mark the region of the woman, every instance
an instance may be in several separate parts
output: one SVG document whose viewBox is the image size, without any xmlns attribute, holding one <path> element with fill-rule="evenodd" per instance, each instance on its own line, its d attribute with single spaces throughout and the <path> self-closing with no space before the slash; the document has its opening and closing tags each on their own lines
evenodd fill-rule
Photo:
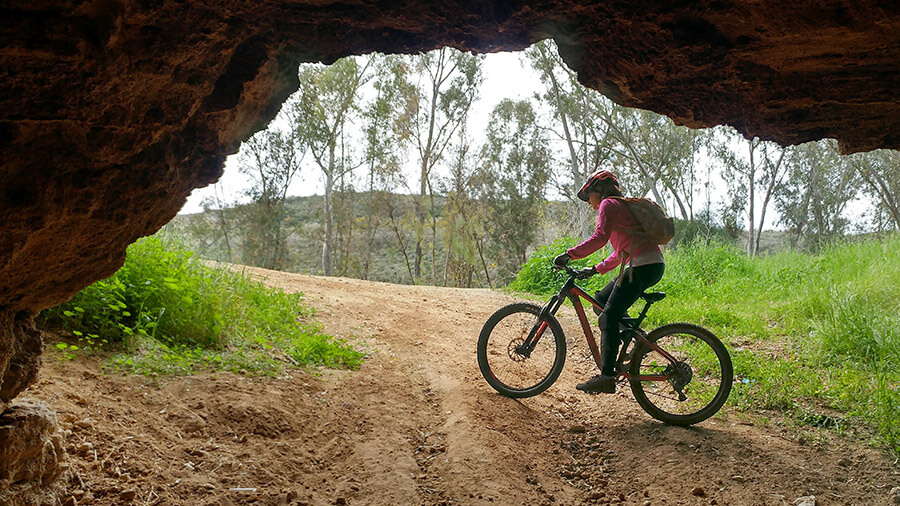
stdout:
<svg viewBox="0 0 900 506">
<path fill-rule="evenodd" d="M 598 213 L 597 227 L 593 235 L 581 243 L 556 257 L 553 262 L 559 266 L 564 266 L 572 259 L 584 258 L 609 243 L 613 245 L 614 252 L 601 263 L 583 270 L 582 274 L 586 277 L 596 273 L 605 274 L 627 261 L 628 267 L 620 277 L 611 281 L 595 295 L 596 300 L 605 307 L 599 318 L 601 333 L 601 374 L 577 385 L 577 389 L 590 393 L 614 393 L 616 385 L 615 363 L 620 343 L 619 325 L 627 310 L 645 290 L 659 282 L 664 272 L 664 259 L 659 245 L 637 239 L 632 234 L 642 228 L 623 200 L 611 197 L 622 197 L 617 178 L 611 171 L 602 170 L 596 172 L 589 177 L 577 194 L 578 198 L 590 204 Z"/>
</svg>

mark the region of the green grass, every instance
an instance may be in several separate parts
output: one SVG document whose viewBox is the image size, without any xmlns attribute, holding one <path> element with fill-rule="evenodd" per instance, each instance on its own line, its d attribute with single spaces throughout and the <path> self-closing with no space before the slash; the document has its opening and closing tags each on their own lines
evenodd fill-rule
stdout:
<svg viewBox="0 0 900 506">
<path fill-rule="evenodd" d="M 203 370 L 224 370 L 274 376 L 282 374 L 286 368 L 323 366 L 357 368 L 364 356 L 346 343 L 325 334 L 313 319 L 314 311 L 303 303 L 303 295 L 270 288 L 225 268 L 213 268 L 204 264 L 171 237 L 154 236 L 140 240 L 129 248 L 126 263 L 115 275 L 85 288 L 66 303 L 45 311 L 42 316 L 49 322 L 60 325 L 72 332 L 79 343 L 57 345 L 61 358 L 72 359 L 78 351 L 95 351 L 101 347 L 118 344 L 119 352 L 106 364 L 110 369 L 146 374 L 189 374 Z"/>
<path fill-rule="evenodd" d="M 900 236 L 834 245 L 815 255 L 790 250 L 751 260 L 730 244 L 694 242 L 666 252 L 666 272 L 661 282 L 652 289 L 667 292 L 668 298 L 655 305 L 648 316 L 647 327 L 679 321 L 701 324 L 716 333 L 729 347 L 735 366 L 735 387 L 728 404 L 747 412 L 780 411 L 800 425 L 863 429 L 879 445 L 900 453 L 900 283 Z M 509 288 L 545 296 L 557 291 L 564 278 L 558 273 L 553 273 L 548 260 L 575 242 L 565 239 L 538 251 L 526 264 Z M 592 289 L 604 285 L 616 272 L 603 276 L 596 276 L 582 286 Z"/>
</svg>

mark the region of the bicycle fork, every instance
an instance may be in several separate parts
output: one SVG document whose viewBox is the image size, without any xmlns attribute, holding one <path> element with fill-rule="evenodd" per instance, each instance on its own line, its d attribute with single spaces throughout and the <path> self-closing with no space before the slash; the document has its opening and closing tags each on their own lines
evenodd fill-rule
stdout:
<svg viewBox="0 0 900 506">
<path fill-rule="evenodd" d="M 532 328 L 523 343 L 519 345 L 515 348 L 516 353 L 530 359 L 530 354 L 537 345 L 544 332 L 549 327 L 548 317 L 556 314 L 562 303 L 561 299 L 558 295 L 554 295 L 546 305 L 542 308 L 538 314 L 538 320 Z"/>
</svg>

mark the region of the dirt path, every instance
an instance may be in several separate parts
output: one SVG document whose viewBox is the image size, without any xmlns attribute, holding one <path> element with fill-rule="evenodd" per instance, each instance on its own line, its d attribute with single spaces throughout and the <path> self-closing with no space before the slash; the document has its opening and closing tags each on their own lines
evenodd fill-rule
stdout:
<svg viewBox="0 0 900 506">
<path fill-rule="evenodd" d="M 690 430 L 662 425 L 649 418 L 626 391 L 610 396 L 588 396 L 575 391 L 574 384 L 595 373 L 582 339 L 572 340 L 566 367 L 556 385 L 535 398 L 518 401 L 496 395 L 480 376 L 474 353 L 479 330 L 490 313 L 514 299 L 492 291 L 402 286 L 356 280 L 295 275 L 257 269 L 267 283 L 305 294 L 328 332 L 362 343 L 372 354 L 358 372 L 326 372 L 316 377 L 302 372 L 281 380 L 255 379 L 224 373 L 156 381 L 98 373 L 98 363 L 82 360 L 58 362 L 49 353 L 40 380 L 26 395 L 47 400 L 58 410 L 71 455 L 73 500 L 80 504 L 362 504 L 385 505 L 483 504 L 788 505 L 801 496 L 815 495 L 819 505 L 893 504 L 891 489 L 900 484 L 897 465 L 877 452 L 825 435 L 803 446 L 775 429 L 746 423 L 728 411 Z M 560 319 L 569 337 L 581 335 L 571 310 Z"/>
</svg>

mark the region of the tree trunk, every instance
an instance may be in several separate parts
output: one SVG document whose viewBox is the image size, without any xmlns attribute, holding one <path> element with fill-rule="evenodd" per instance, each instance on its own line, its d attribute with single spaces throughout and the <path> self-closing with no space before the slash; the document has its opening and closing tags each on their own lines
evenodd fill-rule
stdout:
<svg viewBox="0 0 900 506">
<path fill-rule="evenodd" d="M 324 204 L 325 236 L 323 243 L 322 258 L 323 274 L 327 276 L 332 276 L 332 270 L 331 259 L 333 243 L 333 221 L 332 196 L 334 181 L 334 151 L 335 147 L 333 143 L 330 147 L 329 160 L 329 170 L 324 171 L 325 177 Z"/>
<path fill-rule="evenodd" d="M 749 233 L 747 249 L 747 254 L 750 258 L 755 255 L 754 246 L 756 242 L 756 238 L 754 230 L 755 218 L 755 155 L 755 150 L 757 145 L 752 139 L 748 141 L 749 151 L 749 167 L 747 176 L 748 180 L 748 211 Z"/>
</svg>

